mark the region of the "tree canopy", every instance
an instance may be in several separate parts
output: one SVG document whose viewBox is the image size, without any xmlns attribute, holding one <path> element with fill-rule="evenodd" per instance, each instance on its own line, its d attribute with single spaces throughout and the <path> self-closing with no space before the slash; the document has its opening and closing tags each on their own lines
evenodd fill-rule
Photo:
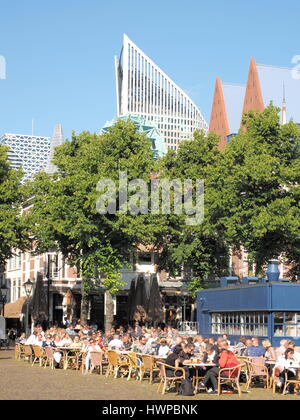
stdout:
<svg viewBox="0 0 300 420">
<path fill-rule="evenodd" d="M 28 243 L 27 240 L 28 239 L 26 226 L 22 224 L 21 211 L 21 206 L 24 199 L 23 190 L 21 182 L 23 174 L 21 170 L 16 170 L 11 168 L 10 163 L 7 158 L 7 148 L 3 146 L 0 146 L 0 265 L 5 264 L 6 260 L 12 256 L 15 249 L 24 249 Z"/>
</svg>

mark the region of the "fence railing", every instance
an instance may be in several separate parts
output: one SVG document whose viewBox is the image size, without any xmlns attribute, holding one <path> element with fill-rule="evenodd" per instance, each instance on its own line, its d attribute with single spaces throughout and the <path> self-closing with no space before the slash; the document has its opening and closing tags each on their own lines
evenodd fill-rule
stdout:
<svg viewBox="0 0 300 420">
<path fill-rule="evenodd" d="M 184 332 L 198 332 L 198 322 L 185 321 L 181 321 L 179 324 L 179 331 Z"/>
</svg>

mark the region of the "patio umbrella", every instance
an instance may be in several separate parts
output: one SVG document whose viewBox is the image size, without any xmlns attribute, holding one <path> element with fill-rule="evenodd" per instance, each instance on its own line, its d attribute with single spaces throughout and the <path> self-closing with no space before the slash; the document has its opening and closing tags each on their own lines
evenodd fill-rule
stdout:
<svg viewBox="0 0 300 420">
<path fill-rule="evenodd" d="M 150 294 L 147 309 L 148 316 L 150 321 L 154 323 L 162 322 L 164 318 L 163 305 L 162 299 L 161 296 L 159 289 L 157 277 L 156 275 L 152 275 L 150 290 Z"/>
<path fill-rule="evenodd" d="M 48 310 L 47 299 L 46 294 L 44 288 L 44 283 L 43 278 L 41 273 L 37 273 L 37 278 L 35 287 L 32 299 L 31 300 L 31 306 L 30 304 L 32 319 L 33 317 L 34 322 L 38 322 L 42 323 L 48 319 Z"/>
<path fill-rule="evenodd" d="M 128 315 L 128 319 L 131 320 L 133 319 L 133 307 L 135 296 L 136 285 L 136 281 L 134 278 L 131 282 L 130 289 L 128 297 L 127 311 Z"/>
<path fill-rule="evenodd" d="M 148 319 L 147 318 L 147 310 L 146 312 L 147 304 L 147 296 L 144 276 L 142 274 L 138 276 L 132 307 L 133 313 L 133 320 L 137 321 L 141 321 L 143 322 Z"/>
</svg>

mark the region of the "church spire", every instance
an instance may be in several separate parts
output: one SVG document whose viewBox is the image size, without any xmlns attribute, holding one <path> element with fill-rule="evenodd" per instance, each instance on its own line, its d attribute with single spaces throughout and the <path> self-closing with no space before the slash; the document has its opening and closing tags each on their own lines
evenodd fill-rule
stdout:
<svg viewBox="0 0 300 420">
<path fill-rule="evenodd" d="M 283 94 L 282 111 L 281 120 L 281 124 L 284 125 L 287 123 L 286 106 L 285 89 L 285 85 L 283 81 Z"/>
</svg>

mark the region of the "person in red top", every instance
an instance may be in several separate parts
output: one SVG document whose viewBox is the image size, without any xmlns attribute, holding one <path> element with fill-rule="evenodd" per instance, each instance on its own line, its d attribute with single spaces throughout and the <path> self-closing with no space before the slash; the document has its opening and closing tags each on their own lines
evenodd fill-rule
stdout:
<svg viewBox="0 0 300 420">
<path fill-rule="evenodd" d="M 229 350 L 229 345 L 226 340 L 222 340 L 219 342 L 220 352 L 219 357 L 218 366 L 211 368 L 206 374 L 203 380 L 200 384 L 200 390 L 204 390 L 211 385 L 211 387 L 208 392 L 211 394 L 217 394 L 216 390 L 218 385 L 218 376 L 221 369 L 232 368 L 239 365 L 239 363 L 234 353 Z M 238 371 L 232 371 L 228 370 L 228 371 L 224 370 L 222 373 L 222 376 L 227 376 L 231 375 L 231 377 L 236 376 Z"/>
</svg>

